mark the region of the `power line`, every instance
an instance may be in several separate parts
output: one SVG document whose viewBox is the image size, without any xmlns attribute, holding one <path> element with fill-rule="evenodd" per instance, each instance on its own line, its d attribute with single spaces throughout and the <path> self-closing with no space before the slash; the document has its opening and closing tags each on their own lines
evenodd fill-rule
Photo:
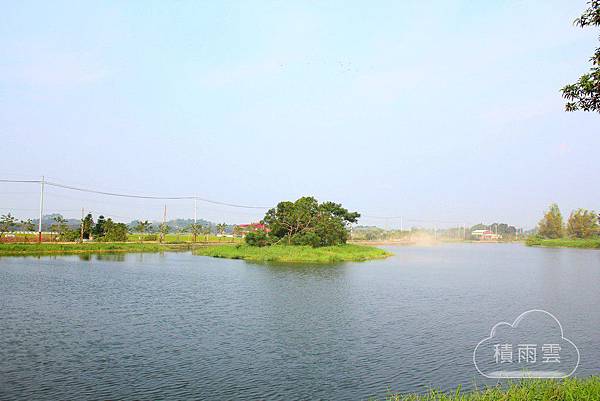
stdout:
<svg viewBox="0 0 600 401">
<path fill-rule="evenodd" d="M 76 186 L 68 185 L 50 181 L 42 180 L 20 180 L 0 179 L 0 183 L 42 183 L 48 186 L 75 191 L 102 195 L 115 197 L 135 199 L 160 200 L 195 200 L 217 205 L 236 208 L 262 210 L 272 208 L 269 206 L 258 206 L 239 204 L 213 200 L 196 196 L 157 196 L 104 191 Z M 422 223 L 461 224 L 465 222 L 454 221 L 406 219 L 401 216 L 379 216 L 362 214 L 361 217 L 366 219 L 399 220 L 407 222 Z"/>
<path fill-rule="evenodd" d="M 11 183 L 41 183 L 41 180 L 14 180 L 4 179 L 0 179 L 0 182 Z"/>
<path fill-rule="evenodd" d="M 457 224 L 461 224 L 464 222 L 460 221 L 437 220 L 432 220 L 414 219 L 406 218 L 402 216 L 378 216 L 361 214 L 361 218 L 372 219 L 393 220 L 402 219 L 406 222 L 429 223 L 434 223 Z"/>
<path fill-rule="evenodd" d="M 269 209 L 271 206 L 255 206 L 232 203 L 212 200 L 195 196 L 157 196 L 147 195 L 131 194 L 103 191 L 78 187 L 48 181 L 44 181 L 45 185 L 82 192 L 98 194 L 108 196 L 141 199 L 164 200 L 197 200 L 213 204 L 238 208 L 255 209 Z M 0 179 L 0 182 L 7 183 L 41 183 L 41 180 L 18 180 Z"/>
</svg>

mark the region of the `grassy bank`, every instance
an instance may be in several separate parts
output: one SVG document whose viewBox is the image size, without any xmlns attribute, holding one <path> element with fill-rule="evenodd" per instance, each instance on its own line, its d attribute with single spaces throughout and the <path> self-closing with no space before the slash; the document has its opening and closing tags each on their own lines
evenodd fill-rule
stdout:
<svg viewBox="0 0 600 401">
<path fill-rule="evenodd" d="M 203 235 L 197 235 L 196 242 L 200 243 L 204 242 L 217 243 L 221 242 L 224 243 L 239 243 L 243 242 L 243 238 L 221 237 L 212 234 L 210 235 Z M 164 242 L 167 243 L 176 243 L 193 242 L 193 234 L 187 233 L 183 233 L 179 234 L 175 233 L 170 233 L 165 235 Z M 132 234 L 128 234 L 128 241 L 157 241 L 159 237 L 159 234 L 143 234 L 134 233 Z"/>
<path fill-rule="evenodd" d="M 553 380 L 526 380 L 511 384 L 504 388 L 496 387 L 474 392 L 455 392 L 451 393 L 433 392 L 423 395 L 408 395 L 392 394 L 384 399 L 387 401 L 507 401 L 585 401 L 600 400 L 600 378 L 596 377 L 581 379 L 566 379 L 561 381 Z"/>
<path fill-rule="evenodd" d="M 579 239 L 569 238 L 547 239 L 540 238 L 536 237 L 531 237 L 526 240 L 526 245 L 531 246 L 554 247 L 582 248 L 590 249 L 599 248 L 600 250 L 600 238 Z"/>
<path fill-rule="evenodd" d="M 0 244 L 0 256 L 17 256 L 63 254 L 100 253 L 113 252 L 156 252 L 182 250 L 190 249 L 186 246 L 164 245 L 153 243 L 127 243 L 47 243 L 37 244 L 33 243 L 29 244 L 24 243 L 16 244 Z"/>
<path fill-rule="evenodd" d="M 306 263 L 327 263 L 349 261 L 363 261 L 373 259 L 385 258 L 391 254 L 381 249 L 373 247 L 347 244 L 343 245 L 315 248 L 308 246 L 293 246 L 279 245 L 264 247 L 254 247 L 246 245 L 230 245 L 199 247 L 194 250 L 194 254 L 221 258 L 240 259 L 252 261 L 265 262 Z"/>
</svg>

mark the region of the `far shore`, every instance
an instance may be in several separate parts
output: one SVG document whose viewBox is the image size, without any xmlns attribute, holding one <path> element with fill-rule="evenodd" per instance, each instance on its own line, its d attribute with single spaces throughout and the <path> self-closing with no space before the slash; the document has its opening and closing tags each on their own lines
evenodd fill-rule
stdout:
<svg viewBox="0 0 600 401">
<path fill-rule="evenodd" d="M 347 242 L 353 244 L 377 246 L 391 246 L 426 245 L 450 243 L 470 243 L 481 244 L 504 243 L 517 243 L 522 242 L 521 240 L 509 241 L 505 241 L 491 240 L 487 241 L 467 240 L 436 239 L 418 238 L 420 239 L 406 240 L 351 240 Z"/>
<path fill-rule="evenodd" d="M 0 243 L 0 256 L 30 256 L 72 254 L 111 253 L 127 253 L 178 252 L 194 250 L 196 254 L 220 257 L 251 260 L 284 260 L 296 262 L 309 261 L 333 261 L 366 260 L 386 256 L 373 250 L 380 246 L 433 246 L 448 243 L 490 244 L 495 243 L 523 243 L 527 246 L 557 248 L 600 249 L 600 238 L 579 239 L 571 238 L 546 239 L 535 237 L 531 237 L 524 241 L 486 241 L 422 239 L 414 240 L 357 240 L 349 241 L 345 248 L 328 247 L 311 249 L 298 252 L 299 247 L 291 247 L 283 253 L 281 247 L 271 247 L 271 252 L 264 248 L 247 247 L 238 237 L 234 242 L 221 239 L 208 241 L 188 242 L 177 242 L 173 239 L 169 242 L 160 243 L 155 241 L 101 242 L 44 242 L 40 243 L 28 242 L 22 242 Z M 379 248 L 378 251 L 386 253 Z"/>
<path fill-rule="evenodd" d="M 191 244 L 170 244 L 130 242 L 85 242 L 83 243 L 16 243 L 0 244 L 0 256 L 35 256 L 50 255 L 73 254 L 110 253 L 121 253 L 130 252 L 134 253 L 147 252 L 187 251 L 191 249 Z"/>
<path fill-rule="evenodd" d="M 559 248 L 568 248 L 591 249 L 600 249 L 600 238 L 563 238 L 547 239 L 535 237 L 530 237 L 532 238 L 527 239 L 526 244 L 528 246 L 544 247 Z"/>
</svg>

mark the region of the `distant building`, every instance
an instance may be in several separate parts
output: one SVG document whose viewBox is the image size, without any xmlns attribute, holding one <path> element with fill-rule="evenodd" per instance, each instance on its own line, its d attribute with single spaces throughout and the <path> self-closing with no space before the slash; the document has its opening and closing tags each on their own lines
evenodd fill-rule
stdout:
<svg viewBox="0 0 600 401">
<path fill-rule="evenodd" d="M 251 223 L 249 224 L 241 224 L 236 226 L 236 230 L 234 230 L 235 233 L 240 235 L 243 237 L 250 232 L 258 231 L 259 230 L 267 232 L 271 231 L 264 224 L 260 223 Z"/>
<path fill-rule="evenodd" d="M 479 230 L 475 230 L 471 232 L 471 237 L 474 239 L 481 241 L 491 241 L 498 240 L 502 238 L 502 235 L 496 234 L 494 233 L 490 230 L 485 230 L 481 229 Z"/>
</svg>

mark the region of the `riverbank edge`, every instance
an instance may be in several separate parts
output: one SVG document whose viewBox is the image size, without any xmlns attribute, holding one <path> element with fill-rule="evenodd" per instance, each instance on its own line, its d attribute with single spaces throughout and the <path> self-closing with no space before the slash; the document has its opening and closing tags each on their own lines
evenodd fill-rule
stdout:
<svg viewBox="0 0 600 401">
<path fill-rule="evenodd" d="M 545 239 L 541 238 L 531 237 L 526 240 L 525 243 L 528 246 L 538 247 L 559 248 L 566 248 L 589 249 L 600 249 L 600 238 L 579 239 L 569 238 Z"/>
<path fill-rule="evenodd" d="M 384 259 L 394 254 L 379 248 L 363 245 L 345 244 L 333 246 L 315 248 L 308 246 L 278 245 L 263 247 L 256 247 L 245 245 L 225 245 L 198 247 L 193 250 L 193 255 L 230 259 L 238 259 L 256 262 L 272 262 L 296 264 L 299 263 L 307 263 L 324 264 L 342 262 L 360 262 L 378 259 Z"/>
<path fill-rule="evenodd" d="M 516 401 L 561 400 L 600 400 L 600 377 L 592 376 L 584 378 L 568 378 L 560 380 L 538 379 L 525 379 L 515 382 L 510 382 L 506 385 L 502 385 L 473 391 L 463 391 L 459 389 L 452 392 L 431 391 L 425 394 L 388 394 L 384 401 L 505 401 L 509 400 Z M 372 397 L 369 401 L 376 401 Z"/>
<path fill-rule="evenodd" d="M 147 253 L 170 252 L 178 252 L 192 250 L 191 244 L 171 244 L 120 242 L 108 242 L 106 243 L 43 243 L 39 244 L 35 243 L 29 244 L 25 243 L 5 244 L 0 244 L 0 256 L 33 256 L 56 255 L 83 254 L 108 253 Z"/>
</svg>

